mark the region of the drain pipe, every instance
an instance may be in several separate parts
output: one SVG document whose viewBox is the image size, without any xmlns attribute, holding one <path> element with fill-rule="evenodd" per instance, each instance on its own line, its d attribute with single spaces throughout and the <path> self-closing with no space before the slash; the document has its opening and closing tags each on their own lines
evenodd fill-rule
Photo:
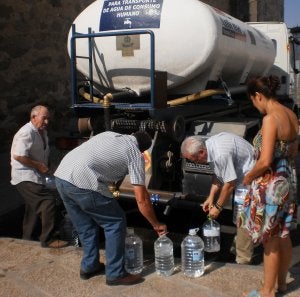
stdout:
<svg viewBox="0 0 300 297">
<path fill-rule="evenodd" d="M 193 210 L 197 209 L 202 210 L 202 205 L 200 202 L 187 199 L 187 195 L 180 192 L 176 192 L 160 191 L 148 189 L 147 191 L 150 195 L 150 199 L 153 205 L 165 205 L 164 214 L 167 215 L 169 214 L 172 208 L 183 209 L 189 209 Z M 116 199 L 135 200 L 135 196 L 133 192 L 126 190 L 128 191 L 113 191 L 113 195 Z"/>
<path fill-rule="evenodd" d="M 148 193 L 149 193 L 151 202 L 155 205 L 158 204 L 168 204 L 171 200 L 175 198 L 175 196 L 176 196 L 174 192 L 160 191 L 156 191 L 147 189 Z M 124 199 L 126 199 L 135 200 L 135 196 L 133 192 L 126 191 L 124 191 L 117 193 L 119 194 L 118 197 Z M 181 199 L 183 199 L 181 195 Z"/>
</svg>

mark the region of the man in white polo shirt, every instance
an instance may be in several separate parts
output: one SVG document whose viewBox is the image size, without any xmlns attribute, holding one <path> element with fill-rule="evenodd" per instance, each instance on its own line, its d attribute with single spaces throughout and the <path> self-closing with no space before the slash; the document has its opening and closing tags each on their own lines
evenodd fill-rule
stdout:
<svg viewBox="0 0 300 297">
<path fill-rule="evenodd" d="M 30 122 L 21 127 L 14 137 L 11 148 L 11 184 L 15 186 L 20 194 L 24 198 L 25 204 L 25 210 L 23 222 L 23 234 L 22 238 L 28 240 L 32 240 L 38 223 L 41 222 L 41 233 L 39 237 L 42 247 L 58 248 L 66 246 L 69 243 L 54 238 L 55 228 L 56 206 L 55 197 L 51 192 L 44 184 L 45 175 L 49 172 L 48 162 L 49 154 L 49 149 L 47 132 L 47 128 L 50 116 L 47 107 L 39 105 L 32 108 L 30 116 Z"/>
<path fill-rule="evenodd" d="M 206 164 L 208 163 L 215 173 L 209 195 L 203 205 L 203 211 L 208 212 L 211 218 L 216 219 L 219 215 L 228 199 L 229 199 L 236 188 L 242 185 L 243 179 L 246 174 L 254 165 L 254 153 L 253 146 L 243 138 L 231 133 L 223 132 L 210 137 L 205 140 L 199 136 L 191 136 L 185 139 L 181 146 L 181 152 L 183 157 L 195 163 Z M 250 264 L 253 253 L 253 244 L 249 236 L 242 228 L 238 228 L 236 239 L 236 262 L 240 264 Z"/>
</svg>

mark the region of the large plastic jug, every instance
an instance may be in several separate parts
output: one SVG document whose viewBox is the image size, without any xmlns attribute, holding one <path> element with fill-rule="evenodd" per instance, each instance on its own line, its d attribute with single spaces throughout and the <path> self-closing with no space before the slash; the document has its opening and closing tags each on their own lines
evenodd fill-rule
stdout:
<svg viewBox="0 0 300 297">
<path fill-rule="evenodd" d="M 210 218 L 208 218 L 208 220 L 204 222 L 203 227 L 203 231 L 204 251 L 206 252 L 216 252 L 220 251 L 220 225 L 217 221 Z"/>
<path fill-rule="evenodd" d="M 125 269 L 128 273 L 133 274 L 138 274 L 142 272 L 143 268 L 143 243 L 140 237 L 135 234 L 133 228 L 127 228 L 127 232 L 125 240 Z"/>
<path fill-rule="evenodd" d="M 155 264 L 156 272 L 158 275 L 165 276 L 169 276 L 173 274 L 174 268 L 173 243 L 170 238 L 169 239 L 166 235 L 162 235 L 156 240 L 154 244 L 155 260 Z"/>
<path fill-rule="evenodd" d="M 190 229 L 188 235 L 184 239 L 181 244 L 181 261 L 183 274 L 188 277 L 194 278 L 202 276 L 204 273 L 204 245 L 203 240 L 196 233 L 200 230 L 197 228 L 195 229 Z"/>
</svg>

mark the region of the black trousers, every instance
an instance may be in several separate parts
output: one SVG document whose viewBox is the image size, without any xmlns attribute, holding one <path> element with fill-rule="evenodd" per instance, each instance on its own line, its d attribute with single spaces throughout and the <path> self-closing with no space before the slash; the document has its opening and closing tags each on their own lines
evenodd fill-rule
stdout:
<svg viewBox="0 0 300 297">
<path fill-rule="evenodd" d="M 56 208 L 55 197 L 49 189 L 43 185 L 25 181 L 27 182 L 22 182 L 16 185 L 17 190 L 23 198 L 25 202 L 25 211 L 23 221 L 23 234 L 22 238 L 28 240 L 33 240 L 33 235 L 39 221 L 41 222 L 41 233 L 39 237 L 42 245 L 48 243 L 52 238 L 55 228 Z"/>
</svg>

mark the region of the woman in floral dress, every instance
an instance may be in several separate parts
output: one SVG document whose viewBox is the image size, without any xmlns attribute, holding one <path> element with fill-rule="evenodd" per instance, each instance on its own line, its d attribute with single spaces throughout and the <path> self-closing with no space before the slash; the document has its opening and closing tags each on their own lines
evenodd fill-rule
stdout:
<svg viewBox="0 0 300 297">
<path fill-rule="evenodd" d="M 279 78 L 275 76 L 254 78 L 248 84 L 248 94 L 255 108 L 264 115 L 261 129 L 256 136 L 253 142 L 255 149 L 256 165 L 244 178 L 244 185 L 250 185 L 250 190 L 244 201 L 245 212 L 239 217 L 239 224 L 247 229 L 254 243 L 262 243 L 264 247 L 264 277 L 263 286 L 259 292 L 255 290 L 243 296 L 254 297 L 275 297 L 276 289 L 283 291 L 287 290 L 286 279 L 291 259 L 292 246 L 289 234 L 289 229 L 295 208 L 295 198 L 292 183 L 293 173 L 292 169 L 294 158 L 298 150 L 297 138 L 298 134 L 298 119 L 293 111 L 279 103 L 275 95 L 280 85 Z"/>
</svg>

